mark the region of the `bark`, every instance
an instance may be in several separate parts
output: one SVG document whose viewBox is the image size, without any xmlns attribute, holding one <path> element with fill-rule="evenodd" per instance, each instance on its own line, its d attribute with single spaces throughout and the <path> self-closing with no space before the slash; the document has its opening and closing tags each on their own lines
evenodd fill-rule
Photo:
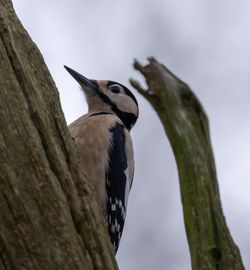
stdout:
<svg viewBox="0 0 250 270">
<path fill-rule="evenodd" d="M 164 66 L 159 63 L 154 59 L 150 57 L 148 65 L 143 66 L 135 60 L 134 67 L 144 75 L 148 86 L 147 90 L 143 89 L 136 80 L 131 80 L 131 84 L 149 101 L 159 116 L 172 147 L 178 168 L 179 177 L 186 232 L 190 250 L 193 270 L 233 270 L 244 269 L 238 247 L 235 244 L 231 236 L 224 217 L 221 205 L 214 161 L 209 132 L 208 119 L 198 99 L 187 85 L 179 79 Z"/>
<path fill-rule="evenodd" d="M 14 11 L 10 0 L 0 0 L 0 161 L 0 269 L 33 269 L 118 269 L 107 234 L 103 219 L 85 175 L 79 163 L 74 144 L 68 130 L 60 105 L 58 92 L 40 53 L 19 21 Z"/>
</svg>

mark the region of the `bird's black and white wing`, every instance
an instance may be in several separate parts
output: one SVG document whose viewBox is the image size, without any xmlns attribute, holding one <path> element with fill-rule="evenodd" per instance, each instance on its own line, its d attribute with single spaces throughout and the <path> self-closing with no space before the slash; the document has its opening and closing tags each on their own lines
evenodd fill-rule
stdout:
<svg viewBox="0 0 250 270">
<path fill-rule="evenodd" d="M 106 206 L 107 214 L 107 220 L 110 239 L 114 247 L 115 251 L 117 251 L 121 237 L 124 225 L 125 220 L 128 197 L 133 177 L 134 169 L 133 148 L 131 139 L 129 133 L 121 123 L 117 122 L 109 130 L 111 137 L 111 145 L 109 155 L 109 165 L 106 174 L 107 208 Z"/>
</svg>

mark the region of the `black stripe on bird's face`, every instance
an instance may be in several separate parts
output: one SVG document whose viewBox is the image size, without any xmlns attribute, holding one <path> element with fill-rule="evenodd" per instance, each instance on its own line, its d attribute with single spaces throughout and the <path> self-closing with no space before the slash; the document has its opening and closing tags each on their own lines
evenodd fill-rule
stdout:
<svg viewBox="0 0 250 270">
<path fill-rule="evenodd" d="M 104 102 L 109 105 L 111 109 L 120 119 L 128 130 L 132 130 L 131 129 L 134 125 L 137 119 L 137 115 L 136 117 L 133 113 L 124 112 L 120 110 L 119 109 L 116 104 L 112 102 L 110 98 L 102 92 L 100 91 L 99 90 L 98 94 L 103 101 Z"/>
<path fill-rule="evenodd" d="M 117 105 L 113 102 L 112 101 L 103 91 L 99 90 L 98 93 L 99 97 L 103 100 L 102 101 L 109 105 L 111 109 L 120 119 L 128 130 L 132 130 L 131 129 L 134 125 L 136 122 L 138 116 L 132 113 L 120 110 Z M 117 83 L 113 81 L 107 81 L 107 86 L 106 84 L 107 90 L 110 86 L 115 85 L 120 85 L 124 91 L 124 94 L 131 98 L 136 105 L 137 107 L 138 105 L 138 103 L 135 97 L 131 91 L 127 88 L 121 84 Z"/>
<path fill-rule="evenodd" d="M 132 113 L 121 111 L 113 101 L 102 91 L 101 92 L 100 86 L 99 86 L 97 81 L 93 80 L 88 80 L 90 81 L 92 85 L 92 89 L 93 89 L 95 94 L 99 96 L 102 101 L 108 105 L 109 105 L 110 109 L 118 116 L 128 130 L 132 130 L 131 129 L 134 125 L 137 119 L 137 116 Z M 132 98 L 132 99 L 136 104 L 137 106 L 137 102 L 134 96 L 128 89 L 121 85 L 127 95 Z M 109 84 L 110 81 L 108 81 L 108 86 L 112 84 Z M 114 84 L 114 82 L 111 83 Z"/>
</svg>

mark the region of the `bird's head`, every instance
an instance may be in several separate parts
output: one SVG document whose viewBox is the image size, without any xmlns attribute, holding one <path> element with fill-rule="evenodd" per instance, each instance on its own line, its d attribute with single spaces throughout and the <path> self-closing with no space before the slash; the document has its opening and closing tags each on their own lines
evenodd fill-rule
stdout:
<svg viewBox="0 0 250 270">
<path fill-rule="evenodd" d="M 136 99 L 132 92 L 127 88 L 121 84 L 113 81 L 103 80 L 92 80 L 88 79 L 77 72 L 66 66 L 65 67 L 66 69 L 80 85 L 85 94 L 89 109 L 89 112 L 110 112 L 118 116 L 129 131 L 133 127 L 138 117 L 139 110 L 138 109 L 138 104 Z"/>
</svg>

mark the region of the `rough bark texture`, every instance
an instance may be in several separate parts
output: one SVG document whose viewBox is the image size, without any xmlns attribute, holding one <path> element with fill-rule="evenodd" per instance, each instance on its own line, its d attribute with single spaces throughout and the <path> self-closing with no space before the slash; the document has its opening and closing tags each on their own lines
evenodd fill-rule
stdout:
<svg viewBox="0 0 250 270">
<path fill-rule="evenodd" d="M 13 269 L 108 269 L 118 269 L 114 257 L 102 217 L 92 194 L 92 189 L 88 186 L 86 178 L 79 165 L 75 147 L 69 134 L 60 105 L 58 92 L 40 53 L 20 23 L 9 0 L 0 0 L 0 270 Z"/>
<path fill-rule="evenodd" d="M 189 244 L 192 262 L 192 269 L 197 270 L 233 270 L 244 269 L 239 251 L 232 238 L 226 224 L 221 205 L 213 155 L 209 133 L 208 120 L 204 111 L 200 103 L 197 98 L 187 85 L 170 72 L 167 68 L 160 64 L 154 59 L 150 57 L 148 65 L 143 66 L 136 61 L 134 67 L 144 75 L 149 89 L 145 90 L 141 88 L 137 81 L 131 80 L 132 85 L 150 102 L 158 114 L 163 124 L 166 133 L 170 141 L 178 167 L 179 178 L 186 231 Z"/>
</svg>

